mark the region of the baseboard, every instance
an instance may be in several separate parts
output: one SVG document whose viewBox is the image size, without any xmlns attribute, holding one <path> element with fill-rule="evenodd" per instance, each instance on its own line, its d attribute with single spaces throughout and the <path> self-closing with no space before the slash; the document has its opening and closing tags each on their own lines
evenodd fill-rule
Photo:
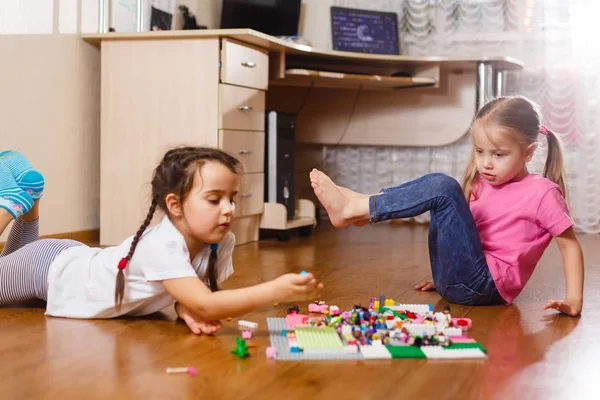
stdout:
<svg viewBox="0 0 600 400">
<path fill-rule="evenodd" d="M 40 236 L 40 239 L 50 238 L 65 239 L 70 239 L 78 241 L 90 245 L 98 245 L 99 241 L 99 229 L 95 229 L 91 230 L 88 230 L 72 232 L 62 233 Z M 6 242 L 0 242 L 0 251 L 4 246 Z"/>
</svg>

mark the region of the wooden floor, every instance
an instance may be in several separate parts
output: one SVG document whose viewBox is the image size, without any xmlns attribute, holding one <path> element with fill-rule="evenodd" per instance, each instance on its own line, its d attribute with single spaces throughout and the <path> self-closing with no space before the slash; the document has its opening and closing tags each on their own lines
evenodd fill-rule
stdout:
<svg viewBox="0 0 600 400">
<path fill-rule="evenodd" d="M 73 320 L 45 317 L 39 304 L 27 307 L 0 308 L 0 399 L 125 399 L 272 398 L 277 395 L 292 399 L 333 398 L 340 396 L 351 399 L 399 398 L 414 399 L 563 399 L 598 398 L 597 381 L 600 377 L 600 262 L 600 236 L 580 235 L 586 259 L 586 287 L 584 311 L 582 318 L 571 318 L 540 309 L 547 299 L 563 297 L 564 283 L 560 255 L 554 243 L 547 251 L 528 286 L 513 306 L 469 307 L 452 305 L 452 315 L 472 317 L 474 327 L 470 334 L 489 350 L 489 359 L 484 361 L 416 360 L 290 362 L 267 360 L 263 351 L 269 343 L 265 320 L 269 316 L 285 316 L 287 304 L 265 308 L 242 318 L 259 322 L 259 330 L 254 340 L 260 347 L 247 359 L 240 359 L 229 353 L 235 346 L 237 320 L 230 321 L 216 336 L 195 336 L 169 311 L 143 319 L 124 319 L 103 321 Z M 441 310 L 447 303 L 436 293 L 423 293 L 412 290 L 413 285 L 429 276 L 426 227 L 382 224 L 336 231 L 325 222 L 308 238 L 293 238 L 289 242 L 263 241 L 238 247 L 234 254 L 235 273 L 225 286 L 231 288 L 265 281 L 286 272 L 305 270 L 314 272 L 327 285 L 322 299 L 345 310 L 356 303 L 367 304 L 369 296 L 383 294 L 405 303 L 429 303 Z M 165 375 L 165 367 L 194 366 L 199 376 Z"/>
</svg>

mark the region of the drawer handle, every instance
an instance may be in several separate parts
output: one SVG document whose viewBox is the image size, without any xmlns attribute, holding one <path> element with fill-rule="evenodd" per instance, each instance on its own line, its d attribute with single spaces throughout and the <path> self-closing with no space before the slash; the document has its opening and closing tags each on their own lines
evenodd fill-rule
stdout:
<svg viewBox="0 0 600 400">
<path fill-rule="evenodd" d="M 255 62 L 249 61 L 243 61 L 242 60 L 241 65 L 245 67 L 252 68 L 256 67 L 257 64 Z"/>
<path fill-rule="evenodd" d="M 253 196 L 253 194 L 251 193 L 247 193 L 249 194 L 243 194 L 239 196 L 242 198 L 248 198 Z"/>
<path fill-rule="evenodd" d="M 250 150 L 241 150 L 240 149 L 239 154 L 244 155 L 251 155 L 253 152 Z"/>
<path fill-rule="evenodd" d="M 241 106 L 240 105 L 239 110 L 244 111 L 252 111 L 253 109 L 253 107 L 251 106 L 243 105 L 245 106 Z"/>
</svg>

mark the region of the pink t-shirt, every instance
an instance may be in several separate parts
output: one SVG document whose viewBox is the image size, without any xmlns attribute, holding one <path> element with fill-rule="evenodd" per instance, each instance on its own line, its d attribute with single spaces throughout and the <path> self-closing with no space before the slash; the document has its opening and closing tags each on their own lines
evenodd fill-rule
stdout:
<svg viewBox="0 0 600 400">
<path fill-rule="evenodd" d="M 477 192 L 477 198 L 471 197 L 470 208 L 477 226 L 487 263 L 500 295 L 510 304 L 518 296 L 531 276 L 537 263 L 553 237 L 561 234 L 573 224 L 568 207 L 557 184 L 537 174 L 529 174 L 521 179 L 499 186 L 493 186 L 481 179 Z"/>
</svg>

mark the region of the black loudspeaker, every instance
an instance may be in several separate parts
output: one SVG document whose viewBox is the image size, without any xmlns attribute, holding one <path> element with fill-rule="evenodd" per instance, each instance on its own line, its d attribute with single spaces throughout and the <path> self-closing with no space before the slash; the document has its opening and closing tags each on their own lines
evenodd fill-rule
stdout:
<svg viewBox="0 0 600 400">
<path fill-rule="evenodd" d="M 282 204 L 286 207 L 288 219 L 294 218 L 295 212 L 294 181 L 294 147 L 295 117 L 293 114 L 270 111 L 266 111 L 265 166 L 265 201 L 269 202 Z"/>
</svg>

